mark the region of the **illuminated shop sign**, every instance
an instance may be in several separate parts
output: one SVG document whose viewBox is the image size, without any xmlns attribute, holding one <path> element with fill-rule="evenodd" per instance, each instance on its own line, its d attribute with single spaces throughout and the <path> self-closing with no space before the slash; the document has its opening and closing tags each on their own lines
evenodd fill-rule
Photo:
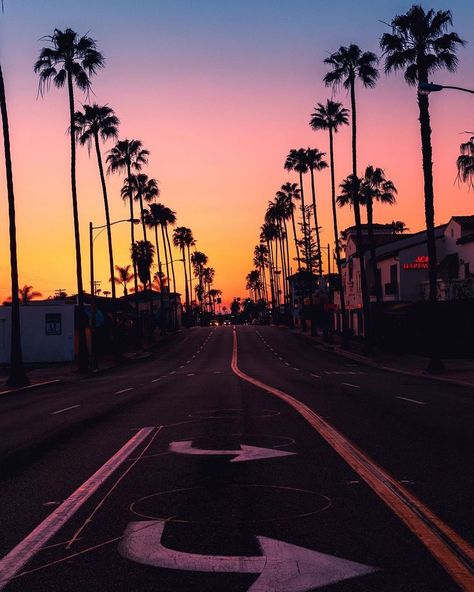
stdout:
<svg viewBox="0 0 474 592">
<path fill-rule="evenodd" d="M 428 269 L 429 265 L 429 257 L 427 256 L 419 256 L 412 262 L 403 264 L 403 269 L 406 270 L 415 270 Z"/>
</svg>

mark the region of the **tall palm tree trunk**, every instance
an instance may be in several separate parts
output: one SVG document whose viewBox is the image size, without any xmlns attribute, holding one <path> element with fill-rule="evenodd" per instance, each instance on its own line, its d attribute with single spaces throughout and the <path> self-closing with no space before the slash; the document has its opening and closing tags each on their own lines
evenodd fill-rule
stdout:
<svg viewBox="0 0 474 592">
<path fill-rule="evenodd" d="M 439 339 L 436 333 L 436 311 L 433 304 L 437 301 L 437 255 L 434 216 L 434 198 L 432 160 L 431 130 L 428 95 L 418 93 L 419 117 L 422 148 L 422 153 L 424 184 L 425 212 L 427 235 L 428 266 L 429 282 L 429 300 L 431 304 L 431 323 L 432 333 L 429 337 L 430 349 L 430 359 L 427 370 L 431 373 L 437 373 L 444 370 L 444 365 L 441 359 L 439 348 Z M 428 83 L 427 73 L 419 66 L 419 83 Z"/>
<path fill-rule="evenodd" d="M 77 301 L 78 323 L 78 366 L 80 372 L 87 372 L 88 366 L 88 352 L 86 340 L 85 325 L 84 294 L 83 290 L 82 267 L 79 220 L 77 198 L 76 175 L 76 147 L 74 131 L 74 92 L 71 72 L 68 72 L 67 77 L 69 102 L 70 120 L 70 146 L 71 152 L 70 157 L 71 187 L 73 207 L 74 232 L 75 238 L 76 262 L 77 289 L 78 291 Z"/>
<path fill-rule="evenodd" d="M 299 249 L 297 235 L 295 219 L 294 215 L 294 211 L 292 209 L 291 214 L 293 233 L 297 259 L 298 271 L 301 271 L 301 265 Z"/>
<path fill-rule="evenodd" d="M 190 302 L 191 304 L 193 298 L 192 287 L 192 272 L 191 259 L 190 246 L 188 243 L 187 248 L 187 258 L 188 266 L 189 288 Z M 192 304 L 191 307 L 192 309 Z"/>
<path fill-rule="evenodd" d="M 149 297 L 150 326 L 150 336 L 153 336 L 154 322 L 153 294 L 151 274 L 151 267 L 149 267 L 148 270 Z M 147 242 L 147 238 L 146 227 L 145 219 L 143 214 L 144 210 L 143 198 L 141 192 L 139 192 L 140 214 L 140 218 L 142 223 L 143 235 L 145 243 Z"/>
<path fill-rule="evenodd" d="M 281 220 L 279 220 L 280 236 L 279 235 L 280 253 L 282 273 L 281 276 L 282 277 L 283 297 L 284 305 L 288 304 L 287 303 L 287 280 L 286 257 L 284 245 L 283 229 Z"/>
<path fill-rule="evenodd" d="M 169 238 L 168 227 L 169 226 L 165 225 L 165 231 L 168 248 L 170 259 L 170 263 L 172 275 L 173 283 L 173 292 L 176 293 L 176 282 L 174 265 L 172 252 L 170 240 Z M 176 301 L 174 301 L 174 307 L 173 305 L 174 313 L 174 319 L 175 329 L 177 329 L 178 325 L 177 310 Z"/>
<path fill-rule="evenodd" d="M 9 221 L 10 253 L 12 302 L 11 309 L 11 336 L 10 369 L 7 381 L 7 385 L 13 387 L 19 387 L 28 385 L 29 381 L 24 368 L 21 341 L 20 312 L 17 253 L 15 204 L 10 142 L 9 127 L 3 73 L 0 64 L 0 104 L 2 120 L 4 147 L 4 152 L 7 186 Z"/>
<path fill-rule="evenodd" d="M 370 300 L 366 274 L 361 219 L 359 197 L 358 195 L 353 195 L 353 202 L 356 231 L 356 241 L 360 267 L 363 310 L 364 330 L 364 353 L 369 354 L 372 348 L 372 330 L 370 312 Z M 352 174 L 357 178 L 357 126 L 356 109 L 355 86 L 355 80 L 352 78 L 350 87 L 351 101 L 351 109 L 352 115 L 351 119 L 352 129 Z"/>
<path fill-rule="evenodd" d="M 287 272 L 288 276 L 291 275 L 291 266 L 290 259 L 289 246 L 288 233 L 288 229 L 286 219 L 283 219 L 284 230 L 285 236 L 285 250 L 287 266 Z"/>
<path fill-rule="evenodd" d="M 163 317 L 164 309 L 163 284 L 162 271 L 162 265 L 160 249 L 158 237 L 157 225 L 155 223 L 154 228 L 156 248 L 158 268 L 158 273 L 160 292 L 160 310 L 161 330 L 163 331 L 165 330 L 164 315 Z"/>
<path fill-rule="evenodd" d="M 266 243 L 268 252 L 269 264 L 269 275 L 270 289 L 272 306 L 272 310 L 276 309 L 275 308 L 275 293 L 274 272 L 273 259 L 270 241 L 267 240 Z"/>
<path fill-rule="evenodd" d="M 311 264 L 310 249 L 308 243 L 308 232 L 306 223 L 305 210 L 304 193 L 303 180 L 303 176 L 302 172 L 299 172 L 300 183 L 301 199 L 302 209 L 303 215 L 302 217 L 303 221 L 303 225 L 304 243 L 306 246 L 306 251 L 308 254 L 308 260 L 306 265 L 308 270 L 311 270 Z"/>
<path fill-rule="evenodd" d="M 103 196 L 106 221 L 106 227 L 108 243 L 109 267 L 109 271 L 111 279 L 112 313 L 112 329 L 111 333 L 112 343 L 112 349 L 115 355 L 118 355 L 116 330 L 117 320 L 117 311 L 116 288 L 114 278 L 114 267 L 113 248 L 111 226 L 110 215 L 107 190 L 100 147 L 98 134 L 94 133 L 94 140 L 101 184 Z"/>
<path fill-rule="evenodd" d="M 330 158 L 331 180 L 331 193 L 332 205 L 333 223 L 335 242 L 335 248 L 336 262 L 340 284 L 340 288 L 339 292 L 340 296 L 341 313 L 342 321 L 342 339 L 343 347 L 347 347 L 348 329 L 346 312 L 344 286 L 343 283 L 341 259 L 340 252 L 337 216 L 335 181 L 334 156 L 334 146 L 333 129 L 329 128 L 330 148 Z"/>
<path fill-rule="evenodd" d="M 312 200 L 314 220 L 315 231 L 316 237 L 316 241 L 318 253 L 317 257 L 318 261 L 318 265 L 319 275 L 322 276 L 322 260 L 321 251 L 320 236 L 318 220 L 317 214 L 316 197 L 314 175 L 314 171 L 312 167 L 310 167 L 311 184 L 312 194 Z"/>
<path fill-rule="evenodd" d="M 189 298 L 189 289 L 187 276 L 186 259 L 184 244 L 182 248 L 183 268 L 184 270 L 185 288 L 186 312 L 189 312 L 190 303 Z"/>
<path fill-rule="evenodd" d="M 132 257 L 132 261 L 134 274 L 134 290 L 135 312 L 135 334 L 137 347 L 141 345 L 141 334 L 142 332 L 141 327 L 139 307 L 138 277 L 137 263 L 136 259 Z M 131 248 L 133 249 L 135 243 L 134 220 L 133 195 L 130 187 L 129 201 L 130 209 L 131 239 Z M 131 174 L 131 168 L 130 163 L 127 163 L 127 174 L 130 184 Z"/>
</svg>

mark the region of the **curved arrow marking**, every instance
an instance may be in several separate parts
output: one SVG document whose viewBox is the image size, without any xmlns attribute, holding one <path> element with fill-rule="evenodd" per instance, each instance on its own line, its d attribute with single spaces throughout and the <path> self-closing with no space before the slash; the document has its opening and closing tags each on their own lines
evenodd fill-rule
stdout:
<svg viewBox="0 0 474 592">
<path fill-rule="evenodd" d="M 305 592 L 334 583 L 376 572 L 377 568 L 339 558 L 266 537 L 257 537 L 262 556 L 232 556 L 202 555 L 173 550 L 163 546 L 161 541 L 166 521 L 138 521 L 129 523 L 119 546 L 119 553 L 125 558 L 139 563 L 156 567 L 187 571 L 219 573 L 250 573 L 261 574 L 247 592 Z"/>
<path fill-rule="evenodd" d="M 287 451 L 264 448 L 242 444 L 239 450 L 224 450 L 202 449 L 192 447 L 192 441 L 176 441 L 170 443 L 168 451 L 180 454 L 203 456 L 235 456 L 230 462 L 239 462 L 263 459 L 287 456 L 296 454 L 297 453 Z"/>
</svg>

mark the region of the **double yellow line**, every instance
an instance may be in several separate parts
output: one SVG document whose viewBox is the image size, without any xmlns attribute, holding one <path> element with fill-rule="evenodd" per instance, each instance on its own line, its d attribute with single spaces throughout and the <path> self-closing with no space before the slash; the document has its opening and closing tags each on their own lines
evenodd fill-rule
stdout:
<svg viewBox="0 0 474 592">
<path fill-rule="evenodd" d="M 425 546 L 464 592 L 474 592 L 474 548 L 441 520 L 424 504 L 394 478 L 377 464 L 361 450 L 310 408 L 289 394 L 268 385 L 242 372 L 238 367 L 238 348 L 237 335 L 234 330 L 231 367 L 234 373 L 242 379 L 283 400 L 303 416 L 306 420 L 404 523 Z"/>
</svg>

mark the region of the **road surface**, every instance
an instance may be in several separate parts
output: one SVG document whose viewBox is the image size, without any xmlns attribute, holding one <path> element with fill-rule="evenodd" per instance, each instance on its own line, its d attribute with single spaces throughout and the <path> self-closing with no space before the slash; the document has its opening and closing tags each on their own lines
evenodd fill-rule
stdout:
<svg viewBox="0 0 474 592">
<path fill-rule="evenodd" d="M 278 592 L 311 591 L 443 592 L 472 589 L 472 439 L 473 391 L 369 368 L 315 348 L 311 343 L 287 330 L 271 327 L 227 327 L 193 329 L 182 333 L 149 362 L 37 393 L 4 396 L 0 401 L 1 457 L 12 458 L 0 483 L 2 537 L 0 543 L 0 590 L 38 592 L 222 591 Z"/>
</svg>

